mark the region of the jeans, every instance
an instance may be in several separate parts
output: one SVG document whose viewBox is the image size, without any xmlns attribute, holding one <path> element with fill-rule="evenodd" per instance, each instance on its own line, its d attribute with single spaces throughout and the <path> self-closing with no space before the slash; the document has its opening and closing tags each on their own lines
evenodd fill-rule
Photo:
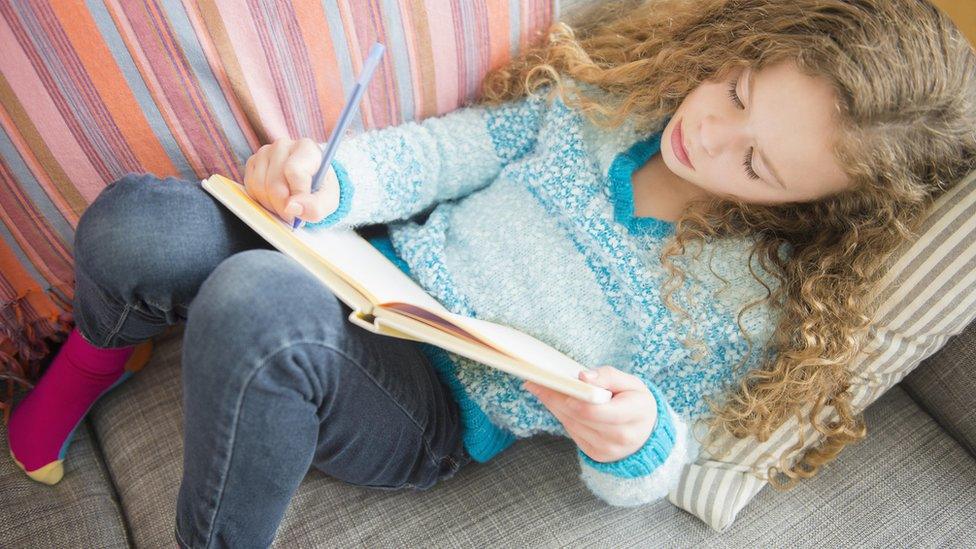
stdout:
<svg viewBox="0 0 976 549">
<path fill-rule="evenodd" d="M 348 483 L 381 489 L 425 489 L 450 476 L 470 460 L 462 445 L 458 405 L 416 342 L 374 334 L 347 321 L 350 310 L 316 278 L 288 256 L 278 252 L 201 188 L 198 182 L 131 173 L 106 187 L 80 218 L 75 235 L 75 322 L 82 335 L 97 347 L 117 347 L 135 344 L 162 332 L 169 325 L 185 321 L 182 354 L 184 425 L 183 475 L 177 503 L 175 533 L 181 547 L 267 547 L 271 542 L 291 497 L 310 466 Z"/>
</svg>

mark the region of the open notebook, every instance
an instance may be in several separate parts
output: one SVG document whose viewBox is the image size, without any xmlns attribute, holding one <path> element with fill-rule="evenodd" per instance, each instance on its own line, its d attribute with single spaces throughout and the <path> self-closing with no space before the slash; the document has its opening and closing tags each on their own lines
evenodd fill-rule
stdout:
<svg viewBox="0 0 976 549">
<path fill-rule="evenodd" d="M 583 366 L 561 352 L 525 333 L 499 324 L 456 314 L 447 309 L 356 232 L 348 229 L 314 229 L 302 228 L 293 231 L 291 226 L 249 196 L 242 185 L 218 174 L 201 181 L 202 187 L 277 249 L 293 258 L 323 282 L 335 295 L 353 310 L 348 320 L 366 329 L 379 334 L 429 343 L 516 376 L 588 402 L 603 403 L 610 400 L 611 392 L 578 380 L 578 374 Z M 511 306 L 526 306 L 517 302 Z"/>
</svg>

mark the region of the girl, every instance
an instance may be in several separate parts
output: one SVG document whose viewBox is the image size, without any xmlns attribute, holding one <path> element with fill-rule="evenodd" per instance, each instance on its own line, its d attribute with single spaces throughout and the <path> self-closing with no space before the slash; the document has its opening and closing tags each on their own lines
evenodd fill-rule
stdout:
<svg viewBox="0 0 976 549">
<path fill-rule="evenodd" d="M 487 76 L 482 102 L 438 118 L 363 133 L 343 141 L 323 191 L 307 192 L 321 150 L 307 138 L 266 144 L 246 162 L 245 186 L 254 198 L 287 221 L 302 216 L 311 230 L 385 224 L 389 231 L 371 241 L 451 310 L 525 330 L 594 369 L 579 376 L 614 393 L 607 405 L 588 405 L 425 344 L 370 334 L 345 320 L 349 310 L 303 268 L 265 243 L 193 182 L 133 174 L 110 184 L 82 216 L 75 237 L 77 327 L 37 387 L 15 411 L 9 427 L 11 451 L 31 476 L 50 483 L 59 479 L 69 433 L 97 397 L 119 380 L 132 346 L 183 320 L 184 467 L 175 530 L 181 546 L 268 545 L 294 491 L 310 466 L 350 483 L 381 488 L 428 488 L 470 461 L 486 462 L 521 437 L 544 431 L 569 436 L 575 444 L 585 486 L 613 505 L 637 505 L 664 496 L 699 450 L 687 426 L 705 417 L 712 432 L 763 438 L 806 403 L 837 408 L 826 445 L 807 454 L 786 476 L 807 475 L 865 432 L 849 405 L 845 364 L 858 350 L 854 335 L 869 319 L 867 300 L 886 255 L 905 239 L 934 197 L 976 165 L 976 57 L 945 15 L 922 0 L 661 0 L 601 4 L 576 27 L 555 23 L 547 41 Z"/>
</svg>

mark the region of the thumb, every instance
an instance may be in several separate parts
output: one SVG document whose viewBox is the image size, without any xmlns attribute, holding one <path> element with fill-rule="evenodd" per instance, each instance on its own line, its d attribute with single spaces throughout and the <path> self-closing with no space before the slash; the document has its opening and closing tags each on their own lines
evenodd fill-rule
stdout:
<svg viewBox="0 0 976 549">
<path fill-rule="evenodd" d="M 592 370 L 582 370 L 578 377 L 583 381 L 609 390 L 613 393 L 628 391 L 647 390 L 645 383 L 637 377 L 609 366 L 605 366 Z"/>
<path fill-rule="evenodd" d="M 299 217 L 303 213 L 304 209 L 302 202 L 297 197 L 293 196 L 288 200 L 285 210 L 286 213 L 294 217 Z"/>
<path fill-rule="evenodd" d="M 310 222 L 315 222 L 319 221 L 332 212 L 338 207 L 338 199 L 335 193 L 329 193 L 330 189 L 324 189 L 325 192 L 310 193 L 306 192 L 296 193 L 290 197 L 286 210 L 290 214 L 296 217 L 300 217 L 304 220 Z M 295 213 L 287 208 L 293 208 Z"/>
</svg>

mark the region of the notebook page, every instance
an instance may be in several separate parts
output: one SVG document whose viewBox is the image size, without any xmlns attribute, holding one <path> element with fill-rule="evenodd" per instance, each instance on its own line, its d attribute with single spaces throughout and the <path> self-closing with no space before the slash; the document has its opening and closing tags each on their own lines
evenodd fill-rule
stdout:
<svg viewBox="0 0 976 549">
<path fill-rule="evenodd" d="M 452 314 L 447 309 L 425 291 L 364 238 L 352 230 L 324 228 L 316 230 L 300 229 L 294 232 L 296 236 L 319 254 L 327 262 L 354 284 L 361 287 L 375 299 L 375 303 L 402 302 L 418 306 L 441 315 Z"/>
<path fill-rule="evenodd" d="M 350 229 L 293 230 L 291 225 L 267 210 L 247 194 L 244 186 L 217 173 L 201 182 L 202 186 L 263 237 L 280 250 L 287 253 L 318 275 L 327 270 L 331 278 L 340 277 L 344 286 L 353 288 L 374 303 L 400 301 L 415 304 L 437 313 L 450 312 L 393 264 L 366 240 Z M 314 263 L 323 263 L 327 267 L 313 266 Z"/>
<path fill-rule="evenodd" d="M 507 354 L 539 367 L 561 375 L 576 378 L 581 369 L 588 366 L 580 364 L 568 356 L 547 344 L 529 335 L 515 329 L 499 324 L 475 318 L 467 317 L 448 312 L 448 319 L 455 324 L 485 340 L 493 347 Z"/>
</svg>

